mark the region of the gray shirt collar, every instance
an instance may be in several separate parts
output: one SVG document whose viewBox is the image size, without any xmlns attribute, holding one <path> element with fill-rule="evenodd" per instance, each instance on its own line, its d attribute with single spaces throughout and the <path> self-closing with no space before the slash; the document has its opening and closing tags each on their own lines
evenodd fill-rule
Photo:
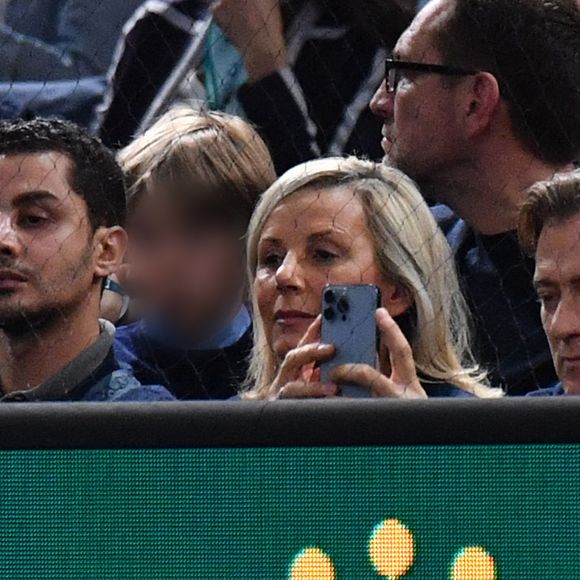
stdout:
<svg viewBox="0 0 580 580">
<path fill-rule="evenodd" d="M 54 375 L 41 384 L 30 389 L 12 392 L 2 397 L 0 401 L 20 400 L 25 401 L 52 401 L 65 400 L 75 388 L 89 378 L 104 362 L 112 347 L 115 334 L 115 328 L 109 321 L 99 320 L 101 331 L 97 339 L 74 359 Z"/>
</svg>

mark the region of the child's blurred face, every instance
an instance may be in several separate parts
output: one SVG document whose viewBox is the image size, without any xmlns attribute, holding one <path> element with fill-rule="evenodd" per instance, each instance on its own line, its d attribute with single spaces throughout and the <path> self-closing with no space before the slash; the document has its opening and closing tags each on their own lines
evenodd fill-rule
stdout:
<svg viewBox="0 0 580 580">
<path fill-rule="evenodd" d="M 243 300 L 245 284 L 245 265 L 240 232 L 233 227 L 213 224 L 183 208 L 173 207 L 162 200 L 157 201 L 149 197 L 139 201 L 129 221 L 129 255 L 131 289 L 137 297 L 143 312 L 158 315 L 176 329 L 194 338 L 208 338 L 207 333 L 215 332 L 235 315 Z"/>
</svg>

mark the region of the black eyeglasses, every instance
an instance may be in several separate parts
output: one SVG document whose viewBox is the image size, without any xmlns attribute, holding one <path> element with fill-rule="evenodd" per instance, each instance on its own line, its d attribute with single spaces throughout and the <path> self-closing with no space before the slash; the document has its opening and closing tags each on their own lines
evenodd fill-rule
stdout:
<svg viewBox="0 0 580 580">
<path fill-rule="evenodd" d="M 405 70 L 418 72 L 439 74 L 449 76 L 467 76 L 476 74 L 479 71 L 437 64 L 430 64 L 413 62 L 390 59 L 385 60 L 385 76 L 388 93 L 395 93 L 400 79 L 400 71 Z"/>
</svg>

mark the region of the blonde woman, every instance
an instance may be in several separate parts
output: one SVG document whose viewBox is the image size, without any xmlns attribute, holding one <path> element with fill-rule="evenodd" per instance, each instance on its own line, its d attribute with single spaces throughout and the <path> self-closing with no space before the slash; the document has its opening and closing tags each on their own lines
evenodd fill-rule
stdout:
<svg viewBox="0 0 580 580">
<path fill-rule="evenodd" d="M 396 169 L 350 157 L 325 159 L 304 163 L 285 173 L 262 196 L 250 223 L 247 244 L 249 275 L 252 282 L 255 344 L 251 361 L 248 386 L 241 397 L 247 399 L 323 397 L 340 395 L 340 383 L 357 384 L 374 396 L 418 399 L 433 396 L 458 396 L 499 397 L 503 393 L 487 386 L 485 376 L 471 356 L 468 314 L 459 287 L 449 247 L 414 183 Z M 378 369 L 362 365 L 350 365 L 335 369 L 331 385 L 317 382 L 317 364 L 332 357 L 334 346 L 320 344 L 320 296 L 327 283 L 340 284 L 375 284 L 382 292 L 382 306 L 376 316 L 381 339 Z"/>
<path fill-rule="evenodd" d="M 252 344 L 251 319 L 246 305 L 247 293 L 244 234 L 259 196 L 276 178 L 268 149 L 253 127 L 238 117 L 182 107 L 170 111 L 120 153 L 119 159 L 130 184 L 128 221 L 129 243 L 127 279 L 142 312 L 142 320 L 118 329 L 116 351 L 120 360 L 132 368 L 136 375 L 167 386 L 178 399 L 224 399 L 236 394 L 247 373 L 247 361 Z"/>
</svg>

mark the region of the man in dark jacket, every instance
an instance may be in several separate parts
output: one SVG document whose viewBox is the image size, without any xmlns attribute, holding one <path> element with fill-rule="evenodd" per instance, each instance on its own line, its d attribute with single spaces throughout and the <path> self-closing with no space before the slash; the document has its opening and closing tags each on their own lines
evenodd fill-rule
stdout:
<svg viewBox="0 0 580 580">
<path fill-rule="evenodd" d="M 410 21 L 413 11 L 409 3 L 392 0 L 243 0 L 224 0 L 216 4 L 213 22 L 209 28 L 195 25 L 211 19 L 208 3 L 201 0 L 168 0 L 164 8 L 147 4 L 141 17 L 127 34 L 124 48 L 101 111 L 100 136 L 113 147 L 126 145 L 138 128 L 147 129 L 146 118 L 153 119 L 173 102 L 206 99 L 210 107 L 243 116 L 257 126 L 268 145 L 279 173 L 301 162 L 326 154 L 356 153 L 377 159 L 382 155 L 376 136 L 381 124 L 368 110 L 368 101 L 384 76 L 382 63 L 396 39 Z M 206 93 L 201 95 L 184 80 L 197 68 L 203 72 Z M 195 43 L 195 34 L 199 34 L 198 51 L 184 57 Z M 225 53 L 217 50 L 224 45 Z"/>
<path fill-rule="evenodd" d="M 226 99 L 224 105 L 233 98 L 237 99 L 246 117 L 259 127 L 271 150 L 278 173 L 299 163 L 322 155 L 355 153 L 379 160 L 381 151 L 375 134 L 380 130 L 368 107 L 368 101 L 383 79 L 382 63 L 392 48 L 396 39 L 410 21 L 412 13 L 393 0 L 377 2 L 372 0 L 343 1 L 329 0 L 247 0 L 241 3 L 237 0 L 221 0 L 215 11 L 216 21 L 240 54 L 246 74 L 245 82 Z M 228 82 L 218 79 L 216 85 Z M 208 50 L 215 46 L 213 38 Z"/>
<path fill-rule="evenodd" d="M 162 386 L 143 387 L 125 370 L 116 363 L 112 348 L 114 330 L 111 325 L 99 321 L 100 298 L 104 280 L 117 269 L 125 251 L 127 236 L 121 225 L 125 215 L 125 189 L 123 175 L 113 156 L 98 142 L 70 123 L 53 120 L 0 122 L 0 392 L 4 401 L 71 401 L 172 400 L 171 396 Z"/>
<path fill-rule="evenodd" d="M 384 121 L 383 144 L 387 160 L 416 179 L 425 195 L 441 203 L 434 211 L 455 253 L 457 268 L 475 319 L 477 339 L 474 350 L 481 363 L 490 368 L 492 380 L 511 394 L 522 394 L 556 380 L 548 345 L 542 328 L 532 280 L 535 263 L 521 252 L 515 231 L 519 208 L 530 185 L 569 168 L 580 152 L 580 6 L 576 0 L 553 2 L 542 0 L 430 0 L 396 44 L 393 61 L 386 61 L 388 76 L 370 105 Z"/>
</svg>

